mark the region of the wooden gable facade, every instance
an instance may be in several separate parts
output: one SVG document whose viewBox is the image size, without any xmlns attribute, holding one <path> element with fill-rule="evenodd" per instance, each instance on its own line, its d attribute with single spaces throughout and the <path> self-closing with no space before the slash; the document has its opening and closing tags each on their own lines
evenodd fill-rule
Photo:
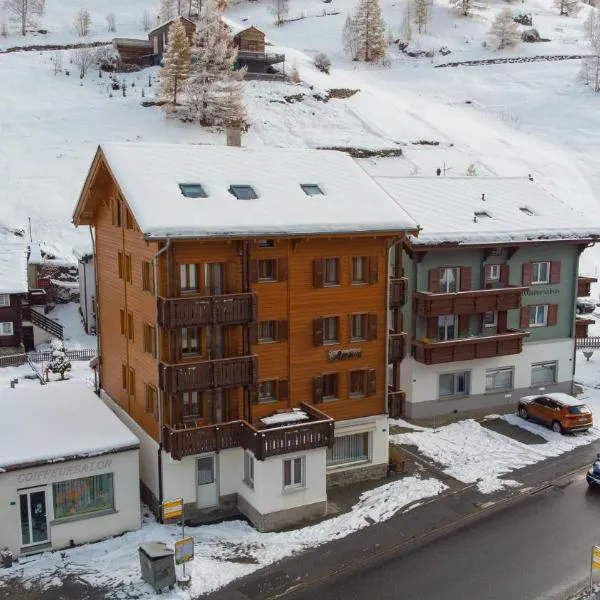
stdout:
<svg viewBox="0 0 600 600">
<path fill-rule="evenodd" d="M 235 47 L 236 46 L 239 52 L 265 53 L 265 34 L 254 26 L 252 26 L 236 34 L 233 39 Z"/>
<path fill-rule="evenodd" d="M 168 44 L 168 38 L 170 26 L 178 19 L 183 23 L 190 45 L 196 30 L 196 23 L 188 18 L 181 16 L 179 16 L 164 23 L 149 32 L 148 36 L 151 52 L 156 55 L 156 54 L 161 55 L 165 50 Z"/>
</svg>

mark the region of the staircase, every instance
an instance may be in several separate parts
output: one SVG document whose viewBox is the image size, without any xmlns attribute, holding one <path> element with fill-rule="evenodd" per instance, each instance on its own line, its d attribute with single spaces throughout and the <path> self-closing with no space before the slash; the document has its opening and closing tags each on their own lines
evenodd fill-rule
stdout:
<svg viewBox="0 0 600 600">
<path fill-rule="evenodd" d="M 30 315 L 30 319 L 33 324 L 37 326 L 61 340 L 65 339 L 64 338 L 63 326 L 56 322 L 50 319 L 44 315 L 32 309 L 31 308 Z"/>
</svg>

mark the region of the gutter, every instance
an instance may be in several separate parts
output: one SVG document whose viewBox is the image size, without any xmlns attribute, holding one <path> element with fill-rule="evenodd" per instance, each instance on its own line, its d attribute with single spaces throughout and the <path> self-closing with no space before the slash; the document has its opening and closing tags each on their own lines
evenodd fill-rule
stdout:
<svg viewBox="0 0 600 600">
<path fill-rule="evenodd" d="M 159 374 L 161 355 L 160 334 L 160 328 L 158 324 L 158 257 L 170 249 L 171 238 L 167 238 L 165 246 L 156 253 L 153 258 L 153 279 L 154 293 L 156 312 L 156 331 L 155 335 L 156 353 L 157 375 Z M 159 503 L 159 509 L 162 504 L 164 499 L 163 488 L 162 455 L 163 446 L 162 437 L 163 425 L 162 398 L 160 393 L 157 393 L 158 413 L 159 437 L 160 439 L 157 454 L 158 467 Z M 162 525 L 162 511 L 160 511 L 159 521 Z M 160 388 L 157 385 L 157 390 Z"/>
<path fill-rule="evenodd" d="M 93 307 L 96 315 L 96 353 L 98 358 L 97 365 L 97 379 L 95 382 L 95 392 L 99 397 L 102 386 L 102 367 L 100 333 L 100 316 L 98 307 L 99 289 L 98 283 L 99 271 L 97 267 L 97 261 L 96 244 L 91 224 L 89 230 L 92 243 L 92 253 L 94 264 L 95 301 L 96 305 Z M 87 297 L 86 299 L 86 308 L 87 306 Z M 84 267 L 84 275 L 85 273 L 85 265 Z"/>
</svg>

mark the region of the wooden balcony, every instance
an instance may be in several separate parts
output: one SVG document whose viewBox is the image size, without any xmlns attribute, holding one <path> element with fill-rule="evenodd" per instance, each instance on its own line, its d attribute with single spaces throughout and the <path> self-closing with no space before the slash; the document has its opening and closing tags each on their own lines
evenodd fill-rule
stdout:
<svg viewBox="0 0 600 600">
<path fill-rule="evenodd" d="M 407 334 L 403 332 L 397 334 L 391 333 L 389 335 L 389 339 L 388 362 L 390 363 L 402 361 L 406 357 L 407 351 Z"/>
<path fill-rule="evenodd" d="M 494 335 L 463 338 L 439 342 L 433 341 L 428 342 L 412 341 L 412 357 L 419 362 L 427 365 L 444 363 L 517 354 L 522 351 L 522 341 L 530 332 L 518 330 L 509 330 L 505 333 Z"/>
<path fill-rule="evenodd" d="M 208 361 L 171 364 L 161 363 L 159 374 L 159 383 L 162 390 L 167 393 L 179 393 L 189 391 L 252 385 L 258 383 L 258 363 L 255 355 L 227 358 Z"/>
<path fill-rule="evenodd" d="M 579 276 L 577 280 L 577 297 L 585 297 L 590 296 L 591 292 L 591 284 L 597 282 L 598 280 L 597 278 L 593 277 Z"/>
<path fill-rule="evenodd" d="M 390 418 L 401 418 L 404 414 L 404 406 L 406 395 L 405 391 L 393 391 L 392 389 L 388 389 L 388 414 Z"/>
<path fill-rule="evenodd" d="M 587 338 L 589 334 L 588 333 L 588 329 L 589 325 L 594 324 L 596 320 L 592 319 L 588 319 L 580 317 L 576 317 L 575 326 L 575 338 Z"/>
<path fill-rule="evenodd" d="M 393 278 L 389 280 L 390 289 L 389 294 L 389 308 L 400 308 L 405 304 L 407 291 L 407 278 L 403 277 L 398 278 Z"/>
<path fill-rule="evenodd" d="M 253 62 L 262 63 L 268 65 L 280 63 L 285 61 L 285 55 L 278 53 L 259 52 L 247 51 L 238 51 L 237 56 L 238 61 L 243 62 Z"/>
<path fill-rule="evenodd" d="M 179 460 L 185 456 L 240 447 L 250 450 L 259 461 L 269 457 L 323 447 L 332 447 L 334 440 L 334 421 L 326 414 L 307 404 L 302 404 L 301 408 L 309 415 L 309 421 L 287 426 L 264 428 L 258 428 L 243 420 L 209 426 L 181 429 L 164 426 L 162 434 L 164 448 L 175 460 Z"/>
<path fill-rule="evenodd" d="M 255 293 L 241 293 L 211 296 L 205 296 L 195 295 L 172 298 L 159 297 L 158 302 L 158 321 L 159 325 L 169 328 L 204 326 L 212 324 L 223 325 L 247 324 L 256 320 L 257 314 L 257 298 Z"/>
<path fill-rule="evenodd" d="M 455 315 L 502 311 L 520 308 L 523 294 L 529 287 L 505 287 L 499 288 L 473 290 L 450 293 L 413 292 L 414 313 L 420 316 L 429 317 L 454 314 Z"/>
</svg>

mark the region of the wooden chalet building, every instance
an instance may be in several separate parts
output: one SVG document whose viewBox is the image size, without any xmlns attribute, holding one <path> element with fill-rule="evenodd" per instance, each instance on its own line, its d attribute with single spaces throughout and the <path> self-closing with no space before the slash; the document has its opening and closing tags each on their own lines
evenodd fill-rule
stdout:
<svg viewBox="0 0 600 600">
<path fill-rule="evenodd" d="M 164 499 L 182 496 L 188 508 L 206 510 L 235 506 L 264 531 L 325 513 L 327 485 L 386 475 L 388 463 L 387 367 L 388 253 L 408 232 L 415 233 L 415 223 L 349 156 L 333 151 L 282 149 L 251 149 L 222 146 L 116 143 L 99 146 L 74 213 L 74 224 L 94 227 L 96 266 L 101 390 L 141 441 L 141 477 L 146 500 L 154 507 Z"/>
<path fill-rule="evenodd" d="M 164 52 L 167 47 L 168 43 L 169 30 L 171 26 L 175 21 L 180 20 L 183 24 L 187 34 L 188 39 L 191 45 L 194 34 L 196 31 L 196 23 L 192 20 L 182 16 L 179 16 L 163 23 L 150 31 L 149 30 L 148 37 L 152 53 L 161 59 Z"/>
<path fill-rule="evenodd" d="M 237 49 L 236 69 L 247 67 L 247 73 L 246 78 L 251 78 L 259 74 L 265 74 L 270 72 L 272 65 L 285 62 L 285 55 L 281 53 L 266 52 L 265 34 L 254 26 L 252 26 L 237 33 L 233 38 L 234 45 Z"/>
<path fill-rule="evenodd" d="M 16 242 L 12 243 L 8 242 L 0 244 L 0 354 L 9 354 L 23 351 L 23 316 L 24 309 L 27 304 L 28 291 L 27 270 L 27 258 L 28 248 L 26 244 Z"/>
<path fill-rule="evenodd" d="M 488 411 L 513 408 L 520 397 L 540 390 L 572 392 L 576 329 L 575 305 L 577 296 L 579 256 L 584 249 L 599 239 L 600 225 L 591 223 L 589 217 L 572 209 L 528 178 L 452 177 L 377 177 L 378 183 L 417 219 L 422 229 L 417 238 L 408 236 L 393 254 L 394 269 L 406 277 L 408 298 L 397 326 L 410 334 L 411 354 L 394 369 L 392 385 L 398 390 L 400 381 L 406 396 L 405 415 L 412 418 L 425 419 L 480 410 Z"/>
</svg>

